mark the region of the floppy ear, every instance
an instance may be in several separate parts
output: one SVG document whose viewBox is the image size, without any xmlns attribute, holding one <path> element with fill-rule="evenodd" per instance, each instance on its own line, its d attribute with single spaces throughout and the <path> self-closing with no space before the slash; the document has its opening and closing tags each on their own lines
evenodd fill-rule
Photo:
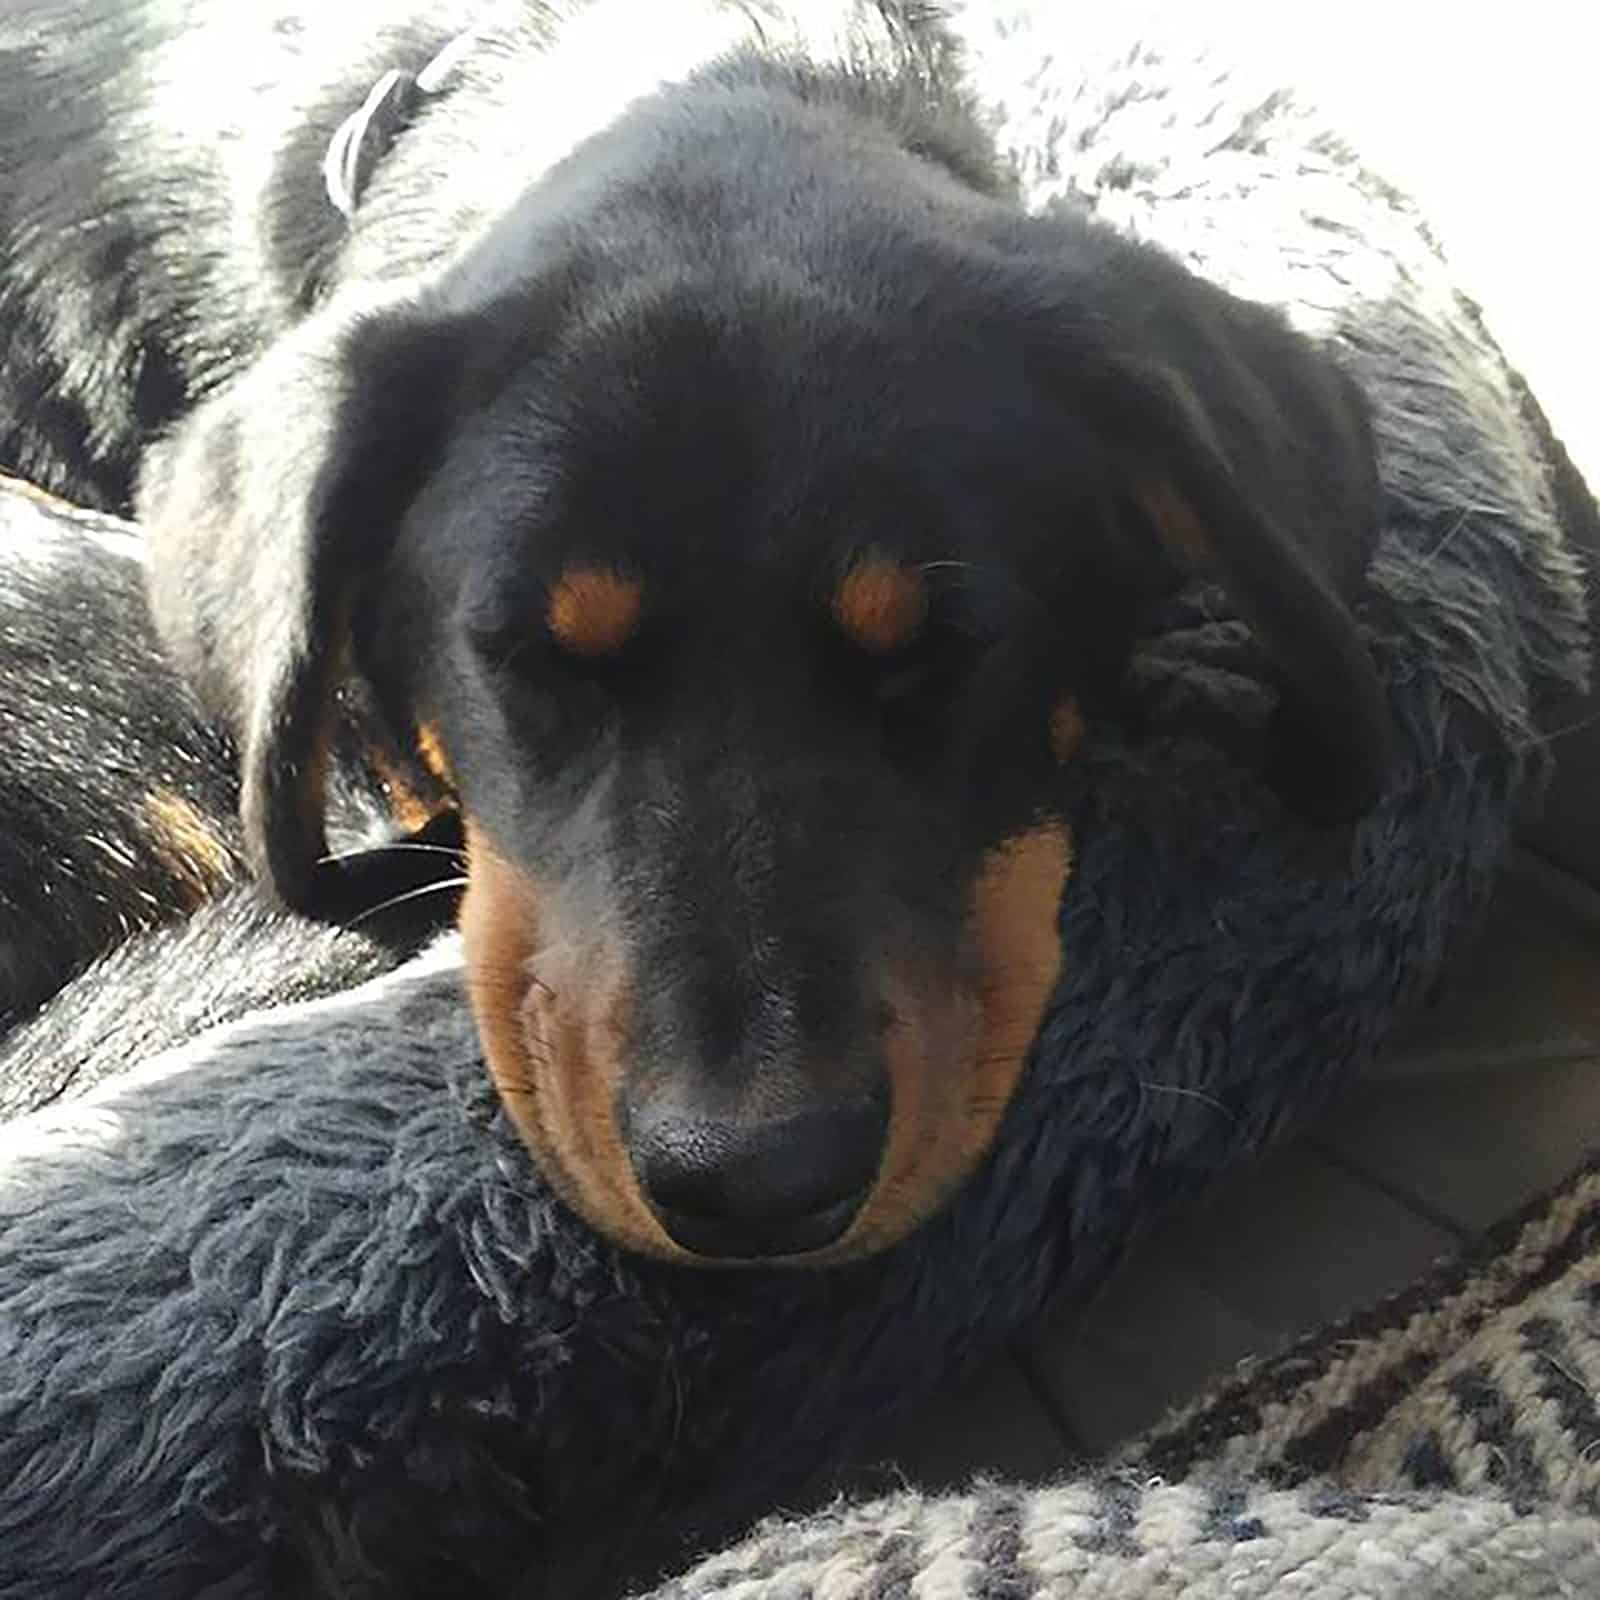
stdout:
<svg viewBox="0 0 1600 1600">
<path fill-rule="evenodd" d="M 1222 582 L 1276 666 L 1281 698 L 1270 731 L 1267 779 L 1290 807 L 1311 821 L 1330 824 L 1352 820 L 1374 805 L 1382 790 L 1389 760 L 1390 722 L 1383 685 L 1352 613 L 1378 536 L 1379 493 L 1375 451 L 1363 396 L 1326 354 L 1267 309 L 1242 302 L 1175 269 L 1160 311 L 1121 349 L 1106 348 L 1093 365 L 1094 425 L 1111 440 L 1134 504 L 1176 576 L 1209 575 Z"/>
<path fill-rule="evenodd" d="M 223 391 L 202 405 L 146 462 L 138 500 L 149 543 L 148 572 L 153 613 L 165 643 L 206 706 L 232 728 L 240 749 L 242 814 L 248 847 L 260 878 L 286 903 L 311 910 L 313 870 L 326 855 L 324 792 L 337 682 L 346 670 L 349 614 L 355 580 L 377 584 L 394 525 L 423 478 L 441 427 L 452 346 L 430 321 L 397 309 L 357 318 L 329 313 L 302 325 Z"/>
</svg>

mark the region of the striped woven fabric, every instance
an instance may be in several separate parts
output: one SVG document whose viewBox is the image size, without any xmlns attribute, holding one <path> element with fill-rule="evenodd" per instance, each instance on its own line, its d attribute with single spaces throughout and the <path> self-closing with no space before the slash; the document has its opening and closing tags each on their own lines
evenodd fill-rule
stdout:
<svg viewBox="0 0 1600 1600">
<path fill-rule="evenodd" d="M 1594 1513 L 1600 1506 L 1600 1163 L 1597 1158 L 1557 1190 L 1493 1229 L 1473 1248 L 1398 1296 L 1312 1336 L 1270 1361 L 1248 1367 L 1142 1439 L 1124 1464 L 1146 1475 L 1182 1479 L 1205 1467 L 1289 1487 L 1317 1476 L 1346 1484 L 1501 1493 L 1521 1507 L 1553 1500 Z"/>
<path fill-rule="evenodd" d="M 654 1600 L 767 1597 L 783 1600 L 1224 1600 L 1447 1600 L 1577 1600 L 1600 1593 L 1600 1159 L 1406 1292 L 1322 1331 L 1275 1358 L 1248 1366 L 1147 1435 L 1114 1464 L 1082 1479 L 1040 1489 L 983 1485 L 964 1495 L 928 1498 L 911 1492 L 794 1521 L 777 1520 L 657 1592 Z"/>
<path fill-rule="evenodd" d="M 655 1592 L 662 1600 L 1039 1600 L 1072 1597 L 1129 1600 L 1502 1600 L 1584 1600 L 1600 1592 L 1600 1523 L 1571 1513 L 1520 1514 L 1504 1501 L 1451 1496 L 1420 1504 L 1403 1498 L 1318 1496 L 1311 1492 L 1109 1481 L 1025 1491 L 989 1489 L 935 1500 L 906 1495 L 762 1529 L 756 1536 Z"/>
</svg>

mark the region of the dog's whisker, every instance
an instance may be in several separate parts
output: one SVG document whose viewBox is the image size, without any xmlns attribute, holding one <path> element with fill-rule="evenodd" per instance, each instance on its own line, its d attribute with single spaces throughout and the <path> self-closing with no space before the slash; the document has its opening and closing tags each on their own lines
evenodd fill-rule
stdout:
<svg viewBox="0 0 1600 1600">
<path fill-rule="evenodd" d="M 1422 558 L 1423 564 L 1428 565 L 1434 562 L 1450 545 L 1472 517 L 1492 512 L 1494 508 L 1486 505 L 1470 504 L 1461 508 L 1455 521 L 1431 549 L 1426 552 Z"/>
<path fill-rule="evenodd" d="M 1196 1101 L 1223 1115 L 1230 1121 L 1237 1121 L 1237 1115 L 1231 1108 L 1213 1096 L 1191 1087 L 1161 1083 L 1141 1077 L 1137 1080 L 1141 1093 L 1164 1094 Z"/>
<path fill-rule="evenodd" d="M 463 876 L 440 881 L 394 895 L 363 911 L 352 918 L 344 925 L 353 929 L 375 916 L 398 905 L 417 900 L 435 894 L 453 891 L 467 886 L 469 880 Z"/>
<path fill-rule="evenodd" d="M 999 570 L 991 565 L 955 559 L 938 559 L 917 564 L 915 570 L 922 573 L 944 570 L 954 570 L 993 573 Z"/>
<path fill-rule="evenodd" d="M 1600 723 L 1600 711 L 1526 739 L 1507 741 L 1503 749 L 1511 753 L 1519 753 L 1544 748 L 1557 741 L 1582 732 Z M 1479 757 L 1464 754 L 1418 769 L 1414 775 L 1414 779 L 1423 779 L 1448 771 L 1458 770 Z M 1485 756 L 1492 758 L 1494 752 L 1484 752 Z"/>
<path fill-rule="evenodd" d="M 329 865 L 358 859 L 380 853 L 403 852 L 425 853 L 443 855 L 465 863 L 467 859 L 466 852 L 459 847 L 435 845 L 417 841 L 392 841 L 354 848 L 348 851 L 332 852 L 316 858 L 316 865 Z"/>
</svg>

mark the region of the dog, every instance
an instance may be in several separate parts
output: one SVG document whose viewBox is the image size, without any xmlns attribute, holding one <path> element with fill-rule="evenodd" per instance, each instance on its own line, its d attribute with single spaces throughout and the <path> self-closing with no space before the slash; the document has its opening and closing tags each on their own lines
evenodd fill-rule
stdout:
<svg viewBox="0 0 1600 1600">
<path fill-rule="evenodd" d="M 889 1246 L 934 1212 L 986 1152 L 1061 971 L 1055 920 L 1072 861 L 1060 776 L 1088 726 L 1115 715 L 1129 646 L 1154 605 L 1197 578 L 1222 583 L 1275 666 L 1280 694 L 1264 775 L 1295 815 L 1324 826 L 1359 817 L 1383 790 L 1389 736 L 1383 689 L 1353 616 L 1377 533 L 1378 477 L 1363 397 L 1326 349 L 1087 215 L 1024 215 L 966 97 L 938 8 L 893 0 L 815 7 L 797 20 L 773 4 L 680 3 L 251 9 L 193 0 L 96 0 L 72 11 L 24 0 L 6 16 L 0 460 L 113 507 L 133 496 L 149 540 L 152 609 L 173 660 L 240 747 L 243 840 L 260 878 L 288 904 L 316 909 L 335 699 L 345 684 L 371 698 L 384 760 L 426 808 L 459 811 L 470 863 L 461 920 L 479 1035 L 506 1109 L 560 1194 L 623 1247 L 686 1264 L 837 1264 Z"/>
<path fill-rule="evenodd" d="M 181 919 L 247 871 L 238 814 L 237 763 L 226 732 L 204 716 L 164 658 L 147 614 L 137 532 L 115 519 L 82 512 L 0 477 L 0 741 L 6 752 L 0 788 L 0 1036 L 28 1016 L 82 966 L 143 928 Z"/>
<path fill-rule="evenodd" d="M 238 760 L 229 731 L 203 711 L 162 653 L 144 593 L 143 546 L 137 528 L 110 516 L 88 512 L 0 474 L 0 741 L 6 752 L 0 788 L 0 1041 L 91 963 L 117 952 L 130 938 L 187 919 L 231 890 L 247 901 L 250 876 L 239 818 Z M 332 851 L 315 870 L 315 897 L 327 920 L 358 929 L 360 939 L 398 960 L 430 941 L 447 924 L 460 862 L 455 814 L 415 815 L 400 849 L 392 848 L 406 821 L 382 771 L 371 764 L 359 704 L 346 699 L 339 708 L 328 807 Z M 171 1015 L 132 987 L 95 1005 L 101 1019 L 116 1014 L 125 1039 L 161 1037 Z M 284 955 L 260 943 L 238 959 L 262 973 L 285 968 L 293 942 L 286 933 Z M 305 975 L 279 987 L 284 998 L 307 992 Z M 328 932 L 307 930 L 303 939 L 321 950 Z M 186 989 L 182 1013 L 198 1016 Z M 14 1083 L 0 1087 L 0 1114 Z M 264 998 L 273 991 L 257 982 L 250 992 Z M 0 1047 L 0 1078 L 12 1058 Z M 214 956 L 208 982 L 219 982 Z"/>
</svg>

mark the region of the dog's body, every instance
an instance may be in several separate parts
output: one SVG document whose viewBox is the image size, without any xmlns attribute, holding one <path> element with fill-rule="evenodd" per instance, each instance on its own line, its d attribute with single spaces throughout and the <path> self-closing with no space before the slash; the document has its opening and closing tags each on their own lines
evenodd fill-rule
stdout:
<svg viewBox="0 0 1600 1600">
<path fill-rule="evenodd" d="M 245 15 L 224 4 L 29 4 L 0 23 L 8 97 L 0 119 L 0 459 L 57 487 L 120 505 L 140 465 L 158 622 L 185 673 L 240 740 L 244 834 L 259 870 L 292 903 L 315 902 L 333 691 L 349 677 L 378 705 L 386 760 L 466 818 L 472 869 L 464 921 L 481 1035 L 510 1112 L 564 1194 L 618 1240 L 669 1257 L 834 1259 L 882 1246 L 929 1212 L 987 1148 L 1058 972 L 1053 919 L 1071 855 L 1053 778 L 1088 719 L 1114 711 L 1123 662 L 1143 610 L 1197 570 L 1224 580 L 1282 673 L 1270 775 L 1298 809 L 1342 818 L 1371 802 L 1384 770 L 1383 696 L 1349 614 L 1375 536 L 1376 474 L 1362 403 L 1334 366 L 1279 322 L 1085 219 L 1023 217 L 963 99 L 956 56 L 927 6 L 856 5 L 838 44 L 788 39 L 776 6 L 662 4 Z M 384 72 L 422 74 L 400 128 L 381 134 Z M 336 149 L 330 203 L 324 153 L 372 90 L 373 121 Z"/>
<path fill-rule="evenodd" d="M 6 751 L 0 788 L 0 1039 L 81 969 L 136 935 L 186 918 L 216 895 L 250 881 L 239 819 L 237 757 L 228 731 L 206 715 L 163 655 L 146 603 L 141 541 L 135 528 L 110 516 L 82 511 L 0 475 L 0 747 Z M 393 804 L 382 775 L 364 760 L 363 719 L 354 705 L 342 712 L 329 800 L 338 871 L 320 876 L 334 920 L 358 922 L 364 938 L 400 958 L 446 924 L 459 865 L 446 816 L 430 826 L 430 838 L 390 849 Z M 172 1009 L 131 990 L 96 1004 L 100 1026 L 122 1009 L 124 1041 L 160 1038 L 175 1019 Z M 169 967 L 181 1018 L 208 1012 Z M 260 940 L 249 962 L 262 971 L 282 971 L 288 963 Z M 58 1069 L 69 1076 L 84 1052 L 65 1050 Z M 72 1035 L 74 1022 L 57 1017 L 57 1037 Z M 0 1113 L 17 1086 L 0 1087 Z M 213 972 L 208 982 L 249 986 Z M 286 999 L 307 985 L 278 985 Z M 309 929 L 298 945 L 321 948 Z M 270 993 L 257 981 L 249 993 Z"/>
<path fill-rule="evenodd" d="M 325 193 L 319 166 L 332 131 L 399 51 L 425 55 L 451 36 L 446 7 L 374 29 L 341 24 L 340 8 L 224 7 L 193 0 L 124 5 L 113 0 L 68 8 L 41 0 L 8 7 L 0 26 L 0 55 L 11 90 L 0 104 L 0 146 L 7 160 L 0 201 L 0 458 L 11 471 L 77 502 L 122 514 L 131 509 L 138 463 L 150 441 L 252 361 L 306 311 L 319 264 L 338 254 L 347 228 Z"/>
<path fill-rule="evenodd" d="M 245 878 L 235 759 L 227 733 L 208 721 L 162 657 L 145 606 L 138 539 L 132 529 L 109 518 L 80 513 L 0 479 L 0 747 L 6 751 L 0 786 L 0 1036 L 34 1009 L 83 963 L 145 927 L 180 918 L 224 885 Z"/>
</svg>

